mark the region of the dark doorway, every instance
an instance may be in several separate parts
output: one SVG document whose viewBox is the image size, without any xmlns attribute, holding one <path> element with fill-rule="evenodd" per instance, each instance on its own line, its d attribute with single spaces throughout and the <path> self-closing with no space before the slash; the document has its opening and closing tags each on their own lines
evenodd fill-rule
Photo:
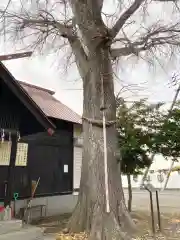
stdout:
<svg viewBox="0 0 180 240">
<path fill-rule="evenodd" d="M 70 165 L 72 161 L 71 151 L 67 147 L 55 145 L 35 145 L 29 144 L 28 165 L 28 170 L 31 181 L 37 181 L 40 176 L 40 181 L 36 191 L 36 196 L 46 196 L 59 194 L 64 193 L 72 192 L 72 175 L 70 171 L 64 173 L 64 165 Z"/>
</svg>

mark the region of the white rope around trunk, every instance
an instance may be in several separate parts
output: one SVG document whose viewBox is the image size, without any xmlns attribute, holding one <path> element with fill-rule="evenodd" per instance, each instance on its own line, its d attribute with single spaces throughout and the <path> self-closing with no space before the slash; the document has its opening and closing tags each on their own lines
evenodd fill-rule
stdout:
<svg viewBox="0 0 180 240">
<path fill-rule="evenodd" d="M 103 111 L 103 133 L 104 149 L 104 169 L 105 183 L 105 187 L 106 203 L 106 212 L 109 213 L 110 211 L 109 195 L 108 179 L 108 174 L 107 159 L 107 142 L 106 127 L 106 122 L 104 110 Z"/>
</svg>

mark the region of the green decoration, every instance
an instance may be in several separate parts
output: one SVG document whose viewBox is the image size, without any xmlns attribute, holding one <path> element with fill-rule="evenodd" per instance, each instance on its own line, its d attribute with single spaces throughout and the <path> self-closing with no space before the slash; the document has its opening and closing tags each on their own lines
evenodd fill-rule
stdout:
<svg viewBox="0 0 180 240">
<path fill-rule="evenodd" d="M 19 196 L 19 193 L 14 193 L 14 195 L 13 195 L 15 202 L 18 198 Z"/>
</svg>

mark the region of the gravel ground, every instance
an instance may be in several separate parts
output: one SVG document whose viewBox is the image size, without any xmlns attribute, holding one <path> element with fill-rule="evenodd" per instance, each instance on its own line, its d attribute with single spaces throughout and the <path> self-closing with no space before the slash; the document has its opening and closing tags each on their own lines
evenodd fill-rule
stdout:
<svg viewBox="0 0 180 240">
<path fill-rule="evenodd" d="M 138 212 L 134 212 L 133 211 L 132 216 L 135 221 L 137 225 L 138 230 L 138 234 L 133 238 L 136 239 L 145 239 L 149 240 L 156 239 L 160 239 L 173 240 L 180 239 L 180 214 L 162 214 L 161 216 L 162 228 L 162 233 L 159 232 L 158 229 L 156 213 L 155 214 L 156 233 L 154 237 L 152 234 L 151 228 L 151 218 L 148 212 L 138 211 Z M 62 236 L 62 231 L 66 226 L 66 224 L 70 216 L 70 215 L 66 214 L 65 215 L 50 217 L 32 223 L 34 224 L 45 229 L 46 238 L 44 239 L 48 240 L 52 240 L 56 238 L 59 239 L 63 239 Z M 77 235 L 69 236 L 70 238 L 67 239 L 76 239 L 74 240 L 82 239 L 80 240 L 86 239 L 85 235 L 83 234 L 79 234 L 81 235 Z"/>
</svg>

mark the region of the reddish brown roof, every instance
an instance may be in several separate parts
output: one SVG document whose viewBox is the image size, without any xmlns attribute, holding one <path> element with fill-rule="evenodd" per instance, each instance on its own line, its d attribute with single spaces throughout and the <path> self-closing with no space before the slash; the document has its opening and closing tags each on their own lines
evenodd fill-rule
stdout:
<svg viewBox="0 0 180 240">
<path fill-rule="evenodd" d="M 46 116 L 56 118 L 56 119 L 60 119 L 71 122 L 81 124 L 82 122 L 81 117 L 76 113 L 69 108 L 54 97 L 55 92 L 51 91 L 51 90 L 40 87 L 22 82 L 20 81 L 18 81 L 20 84 L 32 99 L 40 108 L 45 114 Z"/>
</svg>

